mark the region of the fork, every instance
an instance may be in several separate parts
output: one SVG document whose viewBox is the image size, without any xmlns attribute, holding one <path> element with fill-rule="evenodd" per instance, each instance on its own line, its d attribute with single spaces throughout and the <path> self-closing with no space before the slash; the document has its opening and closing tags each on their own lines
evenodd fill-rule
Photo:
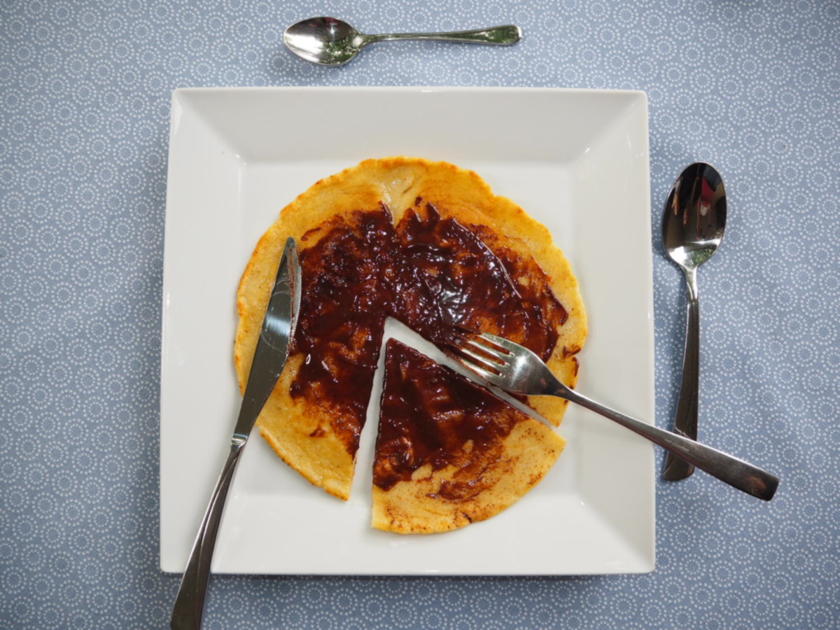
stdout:
<svg viewBox="0 0 840 630">
<path fill-rule="evenodd" d="M 530 395 L 547 395 L 556 396 L 578 404 L 611 420 L 656 444 L 700 469 L 734 487 L 757 498 L 768 501 L 773 497 L 779 482 L 777 477 L 740 459 L 675 433 L 661 429 L 609 408 L 569 388 L 557 379 L 538 355 L 521 345 L 501 337 L 487 333 L 471 335 L 462 332 L 452 338 L 457 360 L 489 384 L 511 393 Z"/>
</svg>

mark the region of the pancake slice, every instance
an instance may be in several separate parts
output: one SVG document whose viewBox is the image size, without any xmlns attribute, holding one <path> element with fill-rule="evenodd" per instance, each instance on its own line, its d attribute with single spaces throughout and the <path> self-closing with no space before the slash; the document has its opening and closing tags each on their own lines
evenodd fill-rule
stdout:
<svg viewBox="0 0 840 630">
<path fill-rule="evenodd" d="M 519 411 L 478 385 L 391 338 L 386 345 L 385 372 L 373 471 L 373 501 L 372 526 L 378 529 L 405 534 L 446 532 L 494 516 L 514 503 L 539 482 L 553 465 L 563 450 L 565 441 L 549 427 Z"/>
<path fill-rule="evenodd" d="M 348 212 L 329 215 L 318 227 L 298 235 L 303 286 L 300 315 L 288 362 L 257 421 L 260 433 L 282 459 L 312 483 L 343 500 L 349 498 L 360 435 L 364 422 L 383 335 L 385 315 L 379 303 L 378 277 L 381 260 L 374 254 L 392 230 L 391 214 L 380 209 L 369 212 Z M 235 362 L 243 392 L 273 276 L 280 261 L 275 243 L 284 241 L 283 222 L 277 222 L 260 241 L 243 276 L 239 291 L 239 328 L 237 332 Z"/>
</svg>

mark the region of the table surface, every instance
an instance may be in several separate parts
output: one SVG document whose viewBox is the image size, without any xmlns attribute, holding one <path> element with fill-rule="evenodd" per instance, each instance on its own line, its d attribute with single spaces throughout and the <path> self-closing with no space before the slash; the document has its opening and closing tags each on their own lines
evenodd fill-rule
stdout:
<svg viewBox="0 0 840 630">
<path fill-rule="evenodd" d="M 161 276 L 169 103 L 172 88 L 187 86 L 306 85 L 480 85 L 642 89 L 649 94 L 655 292 L 657 424 L 668 427 L 678 385 L 685 296 L 679 271 L 662 256 L 658 230 L 663 202 L 674 178 L 687 163 L 701 159 L 717 165 L 727 181 L 729 220 L 723 248 L 701 272 L 702 330 L 701 434 L 705 441 L 758 462 L 781 476 L 780 490 L 769 505 L 750 499 L 701 473 L 680 484 L 657 482 L 657 570 L 649 575 L 575 578 L 263 578 L 223 576 L 212 579 L 205 625 L 209 628 L 834 628 L 840 624 L 838 375 L 838 166 L 840 162 L 840 4 L 822 0 L 771 1 L 655 0 L 617 3 L 580 1 L 509 3 L 498 1 L 331 1 L 328 10 L 370 32 L 471 28 L 512 22 L 521 25 L 526 37 L 516 47 L 495 49 L 430 43 L 380 44 L 343 69 L 326 69 L 298 61 L 277 45 L 282 27 L 325 10 L 318 3 L 235 0 L 191 5 L 167 0 L 11 1 L 0 7 L 0 407 L 4 424 L 0 436 L 0 624 L 5 628 L 164 628 L 179 580 L 158 570 L 158 408 Z"/>
</svg>

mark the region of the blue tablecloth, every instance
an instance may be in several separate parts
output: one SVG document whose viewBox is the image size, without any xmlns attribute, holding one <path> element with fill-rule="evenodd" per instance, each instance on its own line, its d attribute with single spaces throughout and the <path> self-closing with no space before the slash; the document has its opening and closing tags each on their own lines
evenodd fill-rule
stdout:
<svg viewBox="0 0 840 630">
<path fill-rule="evenodd" d="M 763 464 L 783 478 L 776 499 L 767 505 L 727 488 L 702 473 L 680 484 L 658 483 L 658 568 L 650 575 L 551 579 L 213 578 L 205 623 L 213 629 L 248 628 L 836 628 L 840 624 L 838 430 L 838 165 L 840 161 L 840 5 L 835 1 L 638 0 L 633 3 L 575 0 L 510 3 L 499 0 L 415 1 L 271 2 L 264 0 L 186 3 L 169 0 L 7 1 L 0 8 L 0 411 L 3 421 L 0 433 L 0 625 L 4 628 L 148 628 L 165 626 L 179 580 L 158 571 L 158 407 L 161 274 L 169 102 L 174 87 L 233 85 L 496 85 L 642 89 L 650 95 L 653 235 L 657 245 L 662 204 L 676 174 L 691 160 L 710 160 L 725 174 L 730 211 L 724 247 L 701 272 L 702 318 L 701 432 L 705 441 Z M 372 32 L 469 28 L 514 22 L 526 33 L 519 46 L 501 49 L 421 43 L 382 44 L 342 69 L 322 68 L 297 60 L 280 48 L 279 35 L 286 24 L 327 11 Z M 681 358 L 684 294 L 681 276 L 658 249 L 655 255 L 657 424 L 669 426 Z"/>
</svg>

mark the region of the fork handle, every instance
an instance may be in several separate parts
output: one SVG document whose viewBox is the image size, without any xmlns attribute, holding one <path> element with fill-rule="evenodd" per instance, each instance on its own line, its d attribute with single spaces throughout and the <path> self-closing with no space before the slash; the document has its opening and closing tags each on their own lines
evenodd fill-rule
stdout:
<svg viewBox="0 0 840 630">
<path fill-rule="evenodd" d="M 581 405 L 617 423 L 649 440 L 711 475 L 744 492 L 763 500 L 768 501 L 772 498 L 778 485 L 779 479 L 773 475 L 742 460 L 682 436 L 642 422 L 598 403 L 575 391 L 567 388 L 558 382 L 554 394 Z"/>
</svg>

